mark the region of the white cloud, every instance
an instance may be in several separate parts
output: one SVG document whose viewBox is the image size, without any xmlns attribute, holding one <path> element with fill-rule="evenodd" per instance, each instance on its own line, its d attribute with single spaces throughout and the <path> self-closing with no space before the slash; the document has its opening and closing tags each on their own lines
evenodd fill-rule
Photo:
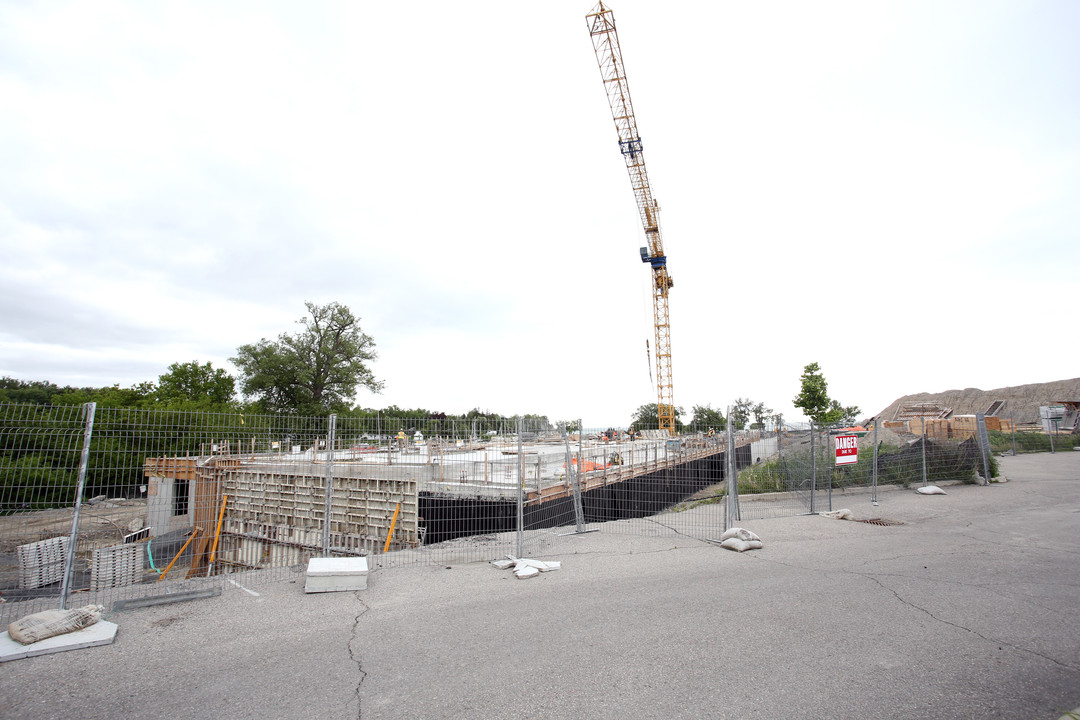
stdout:
<svg viewBox="0 0 1080 720">
<path fill-rule="evenodd" d="M 588 425 L 626 424 L 636 406 L 653 400 L 643 345 L 652 335 L 647 270 L 636 256 L 643 239 L 589 43 L 583 7 L 421 2 L 410 5 L 256 3 L 152 5 L 115 1 L 0 6 L 0 252 L 0 374 L 82 385 L 132 384 L 153 379 L 172 362 L 200 359 L 223 365 L 239 345 L 293 330 L 307 300 L 348 304 L 377 342 L 385 395 L 358 398 L 365 405 L 421 406 L 452 413 L 472 408 L 584 417 Z M 624 0 L 615 10 L 673 274 L 672 343 L 676 403 L 722 407 L 742 395 L 789 414 L 803 364 L 818 360 L 838 399 L 876 412 L 900 394 L 962 386 L 1019 384 L 1074 375 L 1075 334 L 1063 333 L 1060 314 L 1030 311 L 1048 279 L 1060 298 L 1074 297 L 1080 174 L 1078 54 L 1069 32 L 1080 11 L 1061 3 L 773 3 L 691 3 L 676 7 Z M 1033 358 L 1031 347 L 1049 337 L 1063 352 Z M 846 313 L 855 330 L 837 331 Z"/>
</svg>

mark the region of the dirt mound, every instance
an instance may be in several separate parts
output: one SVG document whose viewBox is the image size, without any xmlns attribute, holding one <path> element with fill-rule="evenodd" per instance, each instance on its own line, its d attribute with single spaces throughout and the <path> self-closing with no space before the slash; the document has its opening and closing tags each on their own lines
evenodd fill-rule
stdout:
<svg viewBox="0 0 1080 720">
<path fill-rule="evenodd" d="M 1039 407 L 1059 402 L 1080 400 L 1080 378 L 1044 383 L 1039 383 L 985 390 L 970 388 L 934 393 L 918 393 L 901 397 L 875 416 L 882 420 L 899 420 L 904 407 L 917 403 L 935 403 L 943 408 L 950 408 L 953 415 L 967 415 L 985 413 L 998 403 L 993 413 L 999 417 L 1012 418 L 1019 424 L 1034 424 L 1038 422 Z"/>
</svg>

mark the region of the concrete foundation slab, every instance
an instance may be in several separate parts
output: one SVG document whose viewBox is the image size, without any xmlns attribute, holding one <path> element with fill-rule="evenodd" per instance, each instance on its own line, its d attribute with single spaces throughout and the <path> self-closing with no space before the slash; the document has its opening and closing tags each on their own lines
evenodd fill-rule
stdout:
<svg viewBox="0 0 1080 720">
<path fill-rule="evenodd" d="M 350 557 L 346 558 L 313 558 L 309 560 L 305 586 L 305 593 L 351 591 L 366 589 L 367 585 L 368 566 L 366 557 Z"/>
<path fill-rule="evenodd" d="M 0 634 L 0 663 L 7 661 L 89 647 L 110 644 L 114 641 L 118 628 L 117 624 L 102 620 L 89 627 L 73 632 L 55 636 L 30 644 L 24 645 L 10 638 L 7 630 Z"/>
</svg>

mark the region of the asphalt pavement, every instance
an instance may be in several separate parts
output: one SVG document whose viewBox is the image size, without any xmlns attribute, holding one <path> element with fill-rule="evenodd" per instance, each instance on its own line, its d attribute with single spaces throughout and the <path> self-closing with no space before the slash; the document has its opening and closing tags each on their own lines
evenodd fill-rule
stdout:
<svg viewBox="0 0 1080 720">
<path fill-rule="evenodd" d="M 1080 702 L 1080 451 L 1000 458 L 1006 484 L 943 486 L 947 495 L 924 496 L 902 489 L 883 491 L 875 508 L 865 492 L 834 497 L 834 507 L 850 507 L 856 519 L 882 518 L 904 524 L 879 526 L 812 515 L 739 523 L 762 536 L 764 548 L 739 554 L 687 536 L 661 537 L 603 532 L 553 539 L 539 559 L 561 561 L 562 569 L 522 581 L 485 563 L 381 569 L 371 574 L 366 591 L 305 595 L 303 570 L 284 580 L 252 584 L 210 599 L 107 614 L 120 628 L 114 644 L 0 664 L 0 718 L 172 718 L 408 718 L 412 719 L 537 718 L 991 718 L 1054 720 Z"/>
</svg>

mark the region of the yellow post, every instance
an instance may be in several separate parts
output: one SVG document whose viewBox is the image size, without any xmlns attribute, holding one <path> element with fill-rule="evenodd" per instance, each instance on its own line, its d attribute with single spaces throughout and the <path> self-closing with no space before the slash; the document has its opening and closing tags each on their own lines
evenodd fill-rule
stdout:
<svg viewBox="0 0 1080 720">
<path fill-rule="evenodd" d="M 179 558 L 190 543 L 199 532 L 200 528 L 196 526 L 193 533 L 184 544 L 180 550 L 157 579 L 155 582 L 158 582 L 165 577 L 173 565 Z"/>
<path fill-rule="evenodd" d="M 227 499 L 227 495 L 223 495 L 223 497 L 216 529 L 215 536 L 213 541 L 207 576 L 208 577 L 212 574 L 212 570 L 216 555 L 216 550 L 220 536 L 224 513 Z"/>
<path fill-rule="evenodd" d="M 397 503 L 390 527 L 383 550 L 384 553 L 388 552 L 400 510 L 400 503 Z"/>
</svg>

